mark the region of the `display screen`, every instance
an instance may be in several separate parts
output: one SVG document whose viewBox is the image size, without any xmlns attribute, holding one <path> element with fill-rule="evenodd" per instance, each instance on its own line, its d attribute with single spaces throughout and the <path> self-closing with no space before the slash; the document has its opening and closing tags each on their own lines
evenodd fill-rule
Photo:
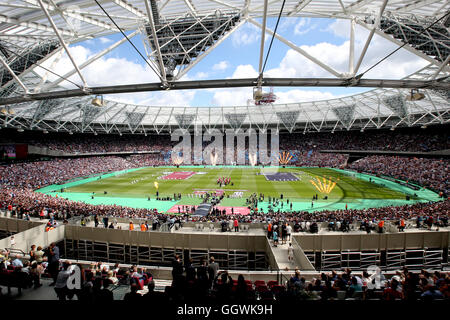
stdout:
<svg viewBox="0 0 450 320">
<path fill-rule="evenodd" d="M 5 160 L 8 159 L 15 159 L 16 157 L 16 149 L 15 145 L 0 145 L 0 158 Z"/>
<path fill-rule="evenodd" d="M 28 145 L 24 144 L 6 144 L 4 145 L 0 145 L 0 160 L 21 159 L 25 159 L 27 158 L 28 150 Z"/>
</svg>

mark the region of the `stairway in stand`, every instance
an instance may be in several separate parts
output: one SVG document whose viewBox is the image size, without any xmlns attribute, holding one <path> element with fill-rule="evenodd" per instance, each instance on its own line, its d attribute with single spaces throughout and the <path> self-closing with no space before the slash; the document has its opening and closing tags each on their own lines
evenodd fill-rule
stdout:
<svg viewBox="0 0 450 320">
<path fill-rule="evenodd" d="M 274 254 L 277 263 L 280 270 L 284 270 L 287 268 L 291 270 L 300 266 L 296 265 L 294 261 L 289 261 L 288 258 L 288 248 L 289 244 L 288 240 L 285 244 L 281 244 L 281 240 L 279 243 L 276 248 L 273 245 L 273 241 L 270 240 L 272 250 Z"/>
</svg>

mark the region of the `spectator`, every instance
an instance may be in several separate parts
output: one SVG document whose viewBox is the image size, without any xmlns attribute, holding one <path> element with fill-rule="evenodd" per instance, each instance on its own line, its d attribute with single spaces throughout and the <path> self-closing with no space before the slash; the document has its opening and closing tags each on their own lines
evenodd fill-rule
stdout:
<svg viewBox="0 0 450 320">
<path fill-rule="evenodd" d="M 215 260 L 214 256 L 211 256 L 210 258 L 210 262 L 208 266 L 208 274 L 210 283 L 210 287 L 212 286 L 213 282 L 217 275 L 219 270 L 219 265 Z"/>
<path fill-rule="evenodd" d="M 72 273 L 68 270 L 71 264 L 68 260 L 63 263 L 62 270 L 58 272 L 56 281 L 54 289 L 57 295 L 59 300 L 66 300 L 66 296 L 70 300 L 73 298 L 74 294 L 73 290 L 69 290 L 67 286 L 68 279 L 71 274 Z"/>
<path fill-rule="evenodd" d="M 11 265 L 15 268 L 23 268 L 24 266 L 22 260 L 22 256 L 19 254 L 17 254 L 15 259 L 12 261 Z"/>
<path fill-rule="evenodd" d="M 138 302 L 142 300 L 142 295 L 137 292 L 138 291 L 138 287 L 136 284 L 132 284 L 130 288 L 131 291 L 125 294 L 124 299 L 122 300 L 129 302 Z"/>
<path fill-rule="evenodd" d="M 55 285 L 59 271 L 60 265 L 59 259 L 60 259 L 59 253 L 59 249 L 56 245 L 55 243 L 51 243 L 48 249 L 49 250 L 48 255 L 48 269 L 53 281 L 50 285 L 51 286 Z"/>
</svg>

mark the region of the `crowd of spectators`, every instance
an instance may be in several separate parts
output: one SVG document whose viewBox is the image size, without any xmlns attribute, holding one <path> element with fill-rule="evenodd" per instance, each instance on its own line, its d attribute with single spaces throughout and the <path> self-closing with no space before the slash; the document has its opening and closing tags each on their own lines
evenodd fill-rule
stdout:
<svg viewBox="0 0 450 320">
<path fill-rule="evenodd" d="M 129 292 L 124 295 L 123 300 L 131 302 L 150 302 L 155 304 L 176 303 L 189 303 L 201 301 L 206 304 L 235 302 L 240 303 L 271 302 L 288 303 L 307 300 L 340 300 L 345 299 L 368 300 L 372 299 L 389 301 L 398 300 L 414 301 L 419 300 L 427 301 L 446 300 L 450 299 L 450 273 L 438 271 L 431 273 L 426 270 L 415 272 L 410 271 L 405 267 L 386 277 L 380 269 L 371 275 L 368 271 L 355 273 L 348 268 L 340 272 L 324 272 L 307 281 L 297 268 L 289 280 L 280 282 L 273 280 L 267 282 L 260 280 L 252 281 L 246 280 L 242 274 L 235 279 L 226 271 L 222 271 L 212 255 L 209 260 L 202 258 L 195 264 L 192 258 L 182 261 L 180 256 L 176 255 L 172 262 L 172 284 L 165 287 L 164 292 L 155 291 L 155 279 L 148 269 L 134 265 L 127 268 L 100 262 L 84 267 L 81 263 L 76 263 L 80 276 L 80 288 L 69 289 L 67 285 L 69 276 L 75 272 L 70 261 L 61 261 L 58 248 L 53 242 L 48 249 L 44 250 L 40 247 L 32 246 L 26 257 L 21 255 L 9 256 L 9 252 L 5 250 L 0 251 L 0 275 L 24 275 L 21 288 L 40 288 L 41 284 L 41 277 L 46 276 L 54 280 L 49 286 L 54 286 L 55 295 L 60 300 L 72 299 L 76 296 L 77 300 L 89 302 L 103 302 L 115 300 L 111 288 L 119 286 L 129 287 Z"/>
<path fill-rule="evenodd" d="M 325 153 L 321 153 L 317 151 L 308 152 L 306 151 L 301 152 L 299 151 L 292 151 L 291 154 L 295 156 L 297 160 L 293 163 L 297 166 L 303 166 L 324 167 L 343 168 L 347 165 L 348 156 L 344 154 Z"/>
<path fill-rule="evenodd" d="M 279 145 L 281 150 L 288 150 L 302 152 L 307 152 L 311 150 L 324 150 L 328 149 L 339 150 L 374 150 L 397 151 L 426 152 L 430 151 L 450 149 L 450 142 L 448 138 L 448 126 L 443 126 L 436 128 L 429 128 L 425 130 L 417 130 L 417 128 L 405 128 L 394 131 L 385 130 L 360 132 L 349 131 L 325 132 L 314 132 L 305 134 L 299 133 L 280 133 Z M 1 136 L 0 143 L 24 143 L 53 150 L 63 151 L 67 153 L 90 153 L 148 151 L 160 151 L 164 153 L 168 152 L 176 142 L 172 142 L 170 135 L 150 135 L 146 136 L 137 134 L 130 135 L 104 134 L 99 135 L 85 134 L 50 133 L 46 134 L 31 132 L 19 133 L 15 130 L 11 130 Z"/>
<path fill-rule="evenodd" d="M 161 154 L 140 154 L 123 157 L 113 156 L 61 159 L 42 161 L 12 163 L 0 166 L 0 207 L 11 211 L 22 217 L 35 216 L 40 217 L 44 211 L 46 217 L 52 216 L 62 218 L 79 215 L 90 215 L 167 220 L 156 210 L 136 209 L 114 205 L 103 205 L 95 206 L 37 193 L 32 191 L 48 185 L 58 184 L 74 178 L 109 172 L 146 166 L 154 166 L 167 164 Z M 331 134 L 320 133 L 304 135 L 299 134 L 283 135 L 280 139 L 280 150 L 296 150 L 298 158 L 297 165 L 312 166 L 346 167 L 347 159 L 344 155 L 319 153 L 316 149 L 372 149 L 425 151 L 449 147 L 445 134 L 425 130 L 414 134 L 408 131 L 402 132 L 383 131 L 378 132 L 353 134 L 346 132 Z M 258 211 L 251 214 L 231 217 L 217 212 L 202 218 L 183 216 L 184 221 L 204 221 L 221 222 L 225 220 L 236 219 L 240 222 L 265 222 L 275 219 L 293 223 L 311 221 L 317 222 L 350 220 L 352 222 L 376 222 L 381 219 L 386 220 L 415 219 L 420 216 L 425 218 L 432 217 L 438 226 L 439 219 L 449 215 L 449 200 L 438 203 L 428 204 L 418 204 L 395 207 L 376 208 L 361 210 L 345 210 L 321 211 L 312 213 L 292 211 L 283 212 L 275 211 L 266 212 Z M 426 159 L 377 156 L 370 156 L 353 163 L 347 167 L 354 170 L 390 176 L 402 180 L 413 181 L 442 193 L 444 200 L 449 191 L 448 161 Z M 65 146 L 73 151 L 101 151 L 147 150 L 145 146 L 162 146 L 160 150 L 167 150 L 171 143 L 165 135 L 156 139 L 140 136 L 98 136 L 81 138 L 77 135 L 50 136 L 38 139 L 44 146 L 58 148 L 68 151 Z"/>
<path fill-rule="evenodd" d="M 241 274 L 235 279 L 226 271 L 222 270 L 212 255 L 208 261 L 206 257 L 195 263 L 192 258 L 182 260 L 177 254 L 172 261 L 172 283 L 162 291 L 156 290 L 155 280 L 151 272 L 144 267 L 133 265 L 126 267 L 99 262 L 86 267 L 79 263 L 72 267 L 71 261 L 60 261 L 58 248 L 54 243 L 45 251 L 40 247 L 32 246 L 26 258 L 20 255 L 11 258 L 8 251 L 0 251 L 0 275 L 22 274 L 25 281 L 21 284 L 22 288 L 39 288 L 41 284 L 41 277 L 46 276 L 54 280 L 49 286 L 54 286 L 55 296 L 60 300 L 72 299 L 76 296 L 77 300 L 89 302 L 105 302 L 114 300 L 113 289 L 121 286 L 130 290 L 123 296 L 123 300 L 131 302 L 147 302 L 157 305 L 161 305 L 171 302 L 176 304 L 201 302 L 207 304 L 236 302 L 240 304 L 262 302 L 291 303 L 308 300 L 379 300 L 392 301 L 396 300 L 415 301 L 420 300 L 425 301 L 448 300 L 450 296 L 450 273 L 438 271 L 432 272 L 425 270 L 415 272 L 409 271 L 407 266 L 386 276 L 379 268 L 373 275 L 370 271 L 354 272 L 348 268 L 343 271 L 324 272 L 307 281 L 297 268 L 290 278 L 279 283 L 276 279 L 266 282 L 262 280 L 249 281 Z M 78 268 L 80 279 L 80 287 L 72 289 L 67 286 L 69 276 L 75 272 L 74 267 Z"/>
<path fill-rule="evenodd" d="M 129 169 L 137 166 L 122 158 L 113 156 L 108 156 L 104 157 L 80 158 L 61 159 L 57 159 L 49 161 L 25 162 L 5 165 L 0 166 L 0 185 L 3 187 L 14 187 L 24 189 L 36 189 L 47 185 L 58 184 L 73 178 L 87 176 L 93 174 Z"/>
<path fill-rule="evenodd" d="M 431 219 L 434 226 L 444 227 L 448 225 L 448 218 L 450 214 L 450 199 L 445 201 L 430 203 L 419 203 L 401 206 L 390 206 L 379 208 L 336 210 L 327 210 L 311 212 L 297 211 L 291 211 L 253 212 L 247 215 L 235 215 L 233 216 L 220 214 L 216 215 L 211 215 L 196 220 L 202 222 L 219 222 L 237 219 L 241 223 L 262 223 L 266 224 L 271 223 L 276 223 L 281 225 L 286 222 L 294 226 L 294 231 L 311 231 L 311 223 L 335 222 L 351 224 L 358 223 L 370 223 L 377 225 L 379 221 L 391 221 L 397 224 L 401 219 L 410 220 L 419 219 L 421 226 L 425 226 L 424 222 Z"/>
<path fill-rule="evenodd" d="M 304 135 L 300 133 L 286 134 L 280 134 L 280 149 L 287 150 L 299 150 L 303 151 L 314 150 L 371 150 L 394 151 L 424 152 L 450 149 L 450 142 L 448 138 L 448 127 L 445 126 L 434 130 L 429 129 L 420 131 L 415 128 L 402 129 L 394 131 L 386 130 L 375 131 L 371 130 L 363 132 L 346 131 L 342 131 L 331 133 L 327 132 L 319 133 L 309 133 Z"/>
<path fill-rule="evenodd" d="M 366 172 L 378 175 L 384 175 L 406 181 L 415 182 L 419 185 L 449 194 L 450 192 L 450 179 L 449 160 L 441 160 L 418 158 L 392 157 L 382 156 L 369 156 L 352 163 L 349 168 L 362 172 Z"/>
<path fill-rule="evenodd" d="M 52 216 L 63 219 L 71 216 L 96 214 L 100 216 L 104 215 L 127 218 L 157 219 L 163 223 L 172 217 L 161 215 L 156 210 L 138 209 L 113 205 L 100 205 L 96 206 L 47 195 L 32 191 L 47 185 L 60 183 L 69 179 L 92 174 L 158 164 L 158 158 L 148 155 L 132 156 L 132 160 L 116 157 L 103 157 L 70 159 L 12 164 L 0 167 L 0 207 L 6 209 L 11 206 L 11 211 L 21 217 L 30 216 L 40 217 L 45 211 L 45 217 Z M 380 219 L 387 220 L 414 219 L 419 216 L 425 219 L 431 216 L 438 226 L 440 217 L 449 217 L 449 200 L 437 203 L 418 204 L 393 207 L 374 208 L 361 210 L 344 210 L 322 211 L 312 213 L 292 211 L 282 212 L 277 211 L 265 212 L 253 212 L 248 215 L 237 216 L 238 222 L 266 222 L 270 219 L 278 219 L 282 221 L 295 222 L 313 221 L 318 222 L 351 220 L 351 222 L 370 222 L 377 223 Z M 388 158 L 370 157 L 355 163 L 352 167 L 358 170 L 391 175 L 404 180 L 416 180 L 420 183 L 448 193 L 448 172 L 447 161 L 420 159 Z M 236 218 L 215 213 L 196 221 L 205 221 L 220 222 Z M 194 221 L 198 218 L 185 216 L 183 221 Z"/>
<path fill-rule="evenodd" d="M 53 150 L 63 151 L 67 153 L 94 153 L 117 152 L 154 151 L 168 152 L 171 148 L 170 135 L 151 135 L 147 136 L 139 135 L 103 135 L 99 136 L 91 135 L 73 135 L 59 134 L 55 136 L 43 136 L 39 139 L 32 139 L 27 142 L 28 144 Z"/>
</svg>

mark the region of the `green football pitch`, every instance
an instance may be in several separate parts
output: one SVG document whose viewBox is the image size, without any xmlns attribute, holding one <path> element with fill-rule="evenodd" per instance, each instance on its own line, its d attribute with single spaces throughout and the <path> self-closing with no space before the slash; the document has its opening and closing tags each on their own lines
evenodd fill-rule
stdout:
<svg viewBox="0 0 450 320">
<path fill-rule="evenodd" d="M 60 185 L 49 186 L 38 191 L 52 195 L 93 204 L 114 204 L 138 208 L 156 209 L 166 212 L 178 205 L 199 205 L 202 199 L 191 195 L 203 191 L 223 190 L 225 197 L 219 205 L 226 207 L 246 207 L 245 199 L 253 193 L 264 194 L 266 202 L 261 202 L 258 207 L 263 211 L 268 209 L 268 197 L 280 198 L 282 194 L 284 207 L 279 206 L 276 210 L 286 211 L 291 209 L 286 202 L 288 198 L 293 205 L 291 210 L 305 210 L 310 211 L 330 209 L 344 209 L 346 205 L 350 209 L 409 204 L 416 202 L 437 201 L 438 195 L 426 189 L 414 190 L 391 181 L 358 173 L 328 168 L 302 168 L 290 167 L 286 168 L 272 167 L 261 168 L 241 167 L 149 167 L 139 169 L 127 170 L 97 177 L 93 177 Z M 194 172 L 189 178 L 178 180 L 169 180 L 163 178 L 177 172 Z M 160 197 L 173 197 L 174 193 L 183 195 L 181 200 L 160 201 L 155 199 L 157 190 Z M 293 181 L 271 181 L 270 178 L 285 172 Z M 230 178 L 232 183 L 225 186 L 218 185 L 216 180 L 223 177 Z M 312 197 L 317 194 L 318 200 L 311 205 Z M 405 200 L 406 195 L 412 196 L 410 201 Z M 155 181 L 158 186 L 156 190 Z"/>
</svg>

